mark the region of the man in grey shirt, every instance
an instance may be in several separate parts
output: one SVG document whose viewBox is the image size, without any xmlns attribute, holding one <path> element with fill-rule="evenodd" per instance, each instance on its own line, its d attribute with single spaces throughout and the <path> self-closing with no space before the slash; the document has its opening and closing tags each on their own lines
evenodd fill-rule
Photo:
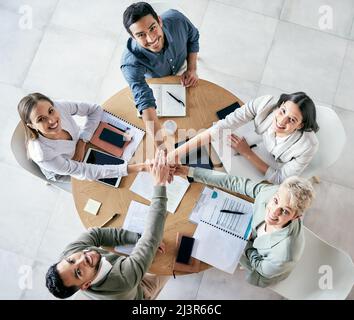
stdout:
<svg viewBox="0 0 354 320">
<path fill-rule="evenodd" d="M 181 76 L 181 84 L 187 87 L 194 86 L 198 83 L 198 77 L 196 72 L 197 66 L 197 54 L 199 50 L 199 32 L 195 27 L 183 14 L 176 10 L 167 10 L 160 18 L 156 13 L 152 7 L 147 3 L 143 2 L 138 2 L 129 6 L 124 13 L 123 18 L 123 23 L 127 31 L 131 37 L 127 40 L 127 45 L 123 54 L 121 64 L 121 70 L 132 91 L 136 106 L 142 117 L 149 133 L 155 137 L 156 133 L 161 129 L 156 113 L 156 105 L 152 90 L 146 82 L 145 77 L 152 77 L 157 78 L 172 75 L 176 75 L 187 59 L 187 69 Z M 147 125 L 148 120 L 153 122 L 153 128 Z M 157 146 L 163 141 L 154 141 Z"/>
<path fill-rule="evenodd" d="M 46 286 L 53 295 L 59 298 L 68 298 L 80 289 L 86 291 L 86 295 L 94 299 L 108 299 L 112 300 L 131 299 L 154 299 L 163 287 L 169 277 L 146 274 L 151 265 L 157 249 L 162 240 L 165 221 L 167 214 L 166 208 L 167 204 L 166 185 L 169 175 L 169 167 L 166 163 L 166 159 L 163 151 L 159 151 L 151 168 L 151 172 L 155 181 L 154 192 L 150 207 L 150 211 L 146 221 L 145 228 L 141 238 L 139 234 L 122 229 L 112 228 L 93 228 L 83 234 L 74 242 L 68 245 L 64 251 L 59 262 L 50 267 L 46 276 Z M 121 256 L 102 249 L 101 246 L 112 247 L 118 245 L 135 243 L 137 244 L 129 257 Z"/>
</svg>

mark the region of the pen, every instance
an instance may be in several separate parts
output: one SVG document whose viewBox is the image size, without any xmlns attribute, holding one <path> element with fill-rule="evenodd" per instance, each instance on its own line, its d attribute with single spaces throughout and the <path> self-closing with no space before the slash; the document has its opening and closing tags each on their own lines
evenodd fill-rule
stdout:
<svg viewBox="0 0 354 320">
<path fill-rule="evenodd" d="M 116 217 L 118 216 L 119 218 L 120 214 L 119 213 L 115 213 L 115 215 L 114 213 L 112 217 L 111 217 L 100 226 L 102 228 L 103 227 Z"/>
<path fill-rule="evenodd" d="M 250 144 L 250 149 L 257 147 L 257 144 L 252 144 L 251 146 Z M 237 151 L 234 155 L 236 155 L 234 156 L 240 155 Z"/>
<path fill-rule="evenodd" d="M 241 215 L 244 214 L 244 213 L 236 211 L 228 210 L 223 210 L 225 209 L 219 211 L 222 213 L 224 213 L 237 214 Z"/>
<path fill-rule="evenodd" d="M 166 91 L 171 97 L 179 103 L 183 105 L 184 106 L 185 106 L 184 102 L 177 98 L 168 91 Z"/>
</svg>

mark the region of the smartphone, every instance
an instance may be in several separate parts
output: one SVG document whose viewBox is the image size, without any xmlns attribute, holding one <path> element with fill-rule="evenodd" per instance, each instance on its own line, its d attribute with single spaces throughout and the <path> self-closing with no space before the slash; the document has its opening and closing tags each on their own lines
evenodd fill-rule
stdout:
<svg viewBox="0 0 354 320">
<path fill-rule="evenodd" d="M 181 263 L 188 264 L 190 259 L 194 242 L 195 239 L 191 237 L 183 236 L 182 236 L 180 245 L 177 256 L 176 261 L 177 262 Z"/>
<path fill-rule="evenodd" d="M 123 147 L 123 146 L 126 141 L 124 140 L 124 136 L 117 133 L 106 128 L 104 128 L 101 133 L 99 137 L 99 139 L 100 139 L 116 146 L 120 148 Z"/>
</svg>

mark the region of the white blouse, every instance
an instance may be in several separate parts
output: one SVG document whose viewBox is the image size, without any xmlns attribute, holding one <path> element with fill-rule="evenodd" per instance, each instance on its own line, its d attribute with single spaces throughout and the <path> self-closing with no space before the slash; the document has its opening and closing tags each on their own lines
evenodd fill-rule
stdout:
<svg viewBox="0 0 354 320">
<path fill-rule="evenodd" d="M 30 140 L 28 144 L 28 152 L 31 159 L 38 165 L 45 176 L 50 180 L 60 180 L 62 176 L 71 176 L 80 180 L 95 180 L 103 178 L 112 178 L 127 175 L 127 163 L 119 165 L 100 165 L 90 164 L 72 160 L 75 153 L 77 143 L 80 138 L 86 142 L 90 140 L 93 134 L 100 122 L 103 110 L 99 105 L 80 102 L 54 101 L 54 105 L 60 114 L 62 128 L 68 132 L 71 136 L 73 140 L 57 140 L 49 139 L 41 135 L 35 140 Z M 86 122 L 82 129 L 78 126 L 73 117 L 74 115 L 87 116 Z"/>
<path fill-rule="evenodd" d="M 311 161 L 318 149 L 318 140 L 314 131 L 306 132 L 297 131 L 283 138 L 277 138 L 272 126 L 272 122 L 274 117 L 274 103 L 272 103 L 273 96 L 267 95 L 250 101 L 230 114 L 224 119 L 217 122 L 212 129 L 211 134 L 216 136 L 219 129 L 231 129 L 232 131 L 251 121 L 254 121 L 255 133 L 262 136 L 263 144 L 269 154 L 274 160 L 275 165 L 268 163 L 269 167 L 265 174 L 265 179 L 275 184 L 280 184 L 288 177 L 301 174 Z"/>
</svg>

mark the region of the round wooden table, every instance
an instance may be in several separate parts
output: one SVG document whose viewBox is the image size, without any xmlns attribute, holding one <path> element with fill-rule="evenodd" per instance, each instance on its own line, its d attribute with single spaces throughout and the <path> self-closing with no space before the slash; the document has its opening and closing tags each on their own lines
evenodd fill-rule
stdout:
<svg viewBox="0 0 354 320">
<path fill-rule="evenodd" d="M 86 228 L 101 225 L 115 213 L 120 213 L 120 217 L 113 220 L 107 227 L 122 227 L 130 202 L 134 200 L 148 205 L 149 201 L 128 190 L 135 179 L 136 173 L 123 178 L 118 189 L 107 186 L 97 182 L 84 181 L 72 179 L 72 191 L 76 208 L 82 222 Z M 187 88 L 186 102 L 186 117 L 177 118 L 160 118 L 161 123 L 169 119 L 173 119 L 177 124 L 179 129 L 207 129 L 217 120 L 216 111 L 237 101 L 242 105 L 242 101 L 230 92 L 215 84 L 204 80 L 200 80 L 196 88 Z M 149 272 L 161 275 L 172 275 L 173 264 L 176 256 L 176 236 L 177 232 L 192 236 L 197 226 L 188 219 L 204 185 L 197 183 L 192 183 L 180 204 L 175 214 L 169 214 L 166 221 L 163 239 L 166 245 L 166 254 L 157 253 Z M 103 104 L 104 109 L 117 115 L 140 128 L 145 128 L 142 119 L 137 117 L 136 109 L 128 86 L 116 94 Z M 129 163 L 134 163 L 144 161 L 147 153 L 149 158 L 153 158 L 154 150 L 145 150 L 150 138 L 146 134 L 135 155 Z M 101 207 L 97 216 L 86 213 L 83 209 L 89 198 L 102 202 Z M 148 83 L 179 83 L 180 77 L 174 76 L 156 79 L 150 79 Z M 209 265 L 201 263 L 200 271 L 207 269 Z"/>
</svg>

